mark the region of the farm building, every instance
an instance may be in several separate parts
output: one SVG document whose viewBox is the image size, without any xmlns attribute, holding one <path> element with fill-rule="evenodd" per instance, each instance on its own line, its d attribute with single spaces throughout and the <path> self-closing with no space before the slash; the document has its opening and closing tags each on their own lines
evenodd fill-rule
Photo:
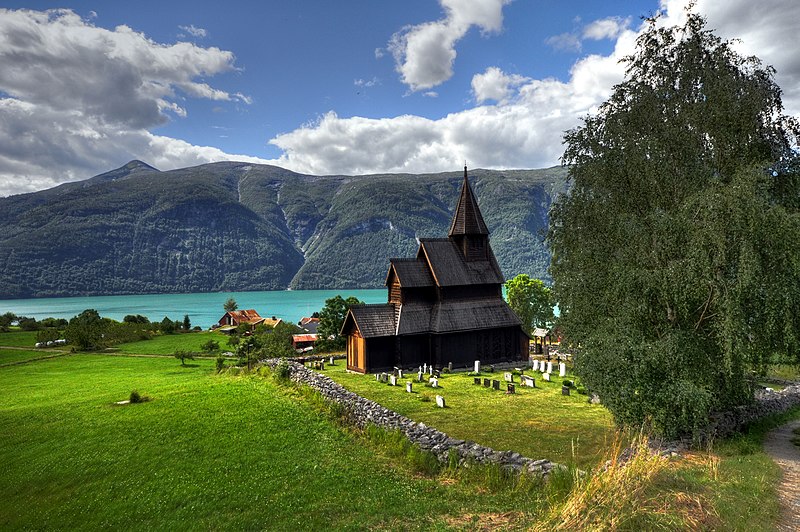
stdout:
<svg viewBox="0 0 800 532">
<path fill-rule="evenodd" d="M 217 326 L 221 332 L 227 332 L 236 329 L 239 325 L 244 324 L 249 325 L 251 330 L 260 325 L 264 325 L 268 327 L 273 327 L 282 321 L 273 316 L 272 318 L 264 318 L 260 316 L 256 310 L 252 309 L 244 310 L 227 311 L 219 320 Z"/>
<path fill-rule="evenodd" d="M 502 297 L 503 276 L 489 244 L 489 233 L 470 185 L 465 167 L 462 189 L 447 238 L 420 238 L 416 258 L 391 258 L 387 275 L 388 303 L 350 307 L 341 332 L 347 339 L 347 369 L 359 372 L 374 372 L 396 367 L 415 367 L 428 363 L 441 368 L 451 362 L 457 366 L 471 365 L 476 359 L 486 364 L 527 359 L 529 338 L 522 328 L 520 320 Z"/>
</svg>

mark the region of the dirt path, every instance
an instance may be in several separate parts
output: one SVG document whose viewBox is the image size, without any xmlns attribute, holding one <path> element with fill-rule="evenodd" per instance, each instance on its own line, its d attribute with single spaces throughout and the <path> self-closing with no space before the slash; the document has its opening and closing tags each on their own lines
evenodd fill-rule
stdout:
<svg viewBox="0 0 800 532">
<path fill-rule="evenodd" d="M 781 506 L 782 515 L 777 529 L 781 531 L 800 531 L 800 449 L 790 441 L 793 436 L 793 429 L 800 427 L 800 420 L 794 420 L 768 433 L 764 442 L 764 448 L 768 455 L 781 467 L 783 474 L 781 483 L 778 489 Z"/>
</svg>

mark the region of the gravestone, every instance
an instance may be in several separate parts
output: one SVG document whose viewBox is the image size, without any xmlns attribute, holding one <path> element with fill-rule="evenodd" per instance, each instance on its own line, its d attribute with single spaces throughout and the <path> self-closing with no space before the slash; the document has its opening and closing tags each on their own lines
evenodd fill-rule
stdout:
<svg viewBox="0 0 800 532">
<path fill-rule="evenodd" d="M 500 388 L 500 381 L 498 380 L 492 380 L 492 388 L 495 390 L 499 390 Z"/>
<path fill-rule="evenodd" d="M 428 369 L 427 363 L 424 363 L 423 368 L 423 372 L 426 373 L 427 373 Z"/>
<path fill-rule="evenodd" d="M 534 359 L 532 368 L 534 371 L 538 371 L 539 369 L 539 361 Z"/>
<path fill-rule="evenodd" d="M 406 392 L 408 393 L 412 393 L 412 382 L 408 381 L 410 382 L 406 382 Z"/>
<path fill-rule="evenodd" d="M 436 395 L 436 400 L 437 406 L 441 408 L 445 408 L 446 406 L 444 397 L 439 395 Z"/>
<path fill-rule="evenodd" d="M 384 372 L 382 373 L 381 374 L 381 382 L 386 383 L 388 382 L 388 374 Z"/>
<path fill-rule="evenodd" d="M 438 387 L 438 379 L 434 377 L 430 379 L 430 381 L 431 387 L 436 388 Z"/>
<path fill-rule="evenodd" d="M 375 374 L 376 380 L 376 381 L 380 382 L 381 379 L 380 374 L 381 373 L 377 373 Z"/>
<path fill-rule="evenodd" d="M 390 377 L 389 375 L 389 384 L 392 386 L 396 386 L 397 384 L 397 378 L 395 375 L 391 375 Z"/>
<path fill-rule="evenodd" d="M 484 378 L 483 381 L 483 386 L 489 388 L 491 385 L 491 380 L 487 378 Z"/>
<path fill-rule="evenodd" d="M 561 377 L 565 377 L 566 375 L 566 367 L 565 363 L 561 362 L 559 364 L 559 376 Z"/>
<path fill-rule="evenodd" d="M 543 380 L 550 382 L 550 373 L 544 373 L 543 376 Z"/>
<path fill-rule="evenodd" d="M 513 373 L 509 372 L 505 372 L 504 375 L 504 380 L 507 382 L 513 383 L 514 381 L 514 377 Z"/>
<path fill-rule="evenodd" d="M 474 385 L 480 385 L 481 383 L 481 378 L 479 377 L 474 377 Z"/>
<path fill-rule="evenodd" d="M 479 360 L 475 360 L 477 361 L 474 361 L 474 372 L 476 373 L 480 373 L 481 367 L 480 361 Z"/>
<path fill-rule="evenodd" d="M 529 376 L 524 376 L 523 375 L 522 380 L 523 385 L 528 387 L 535 388 L 535 380 L 533 377 Z"/>
<path fill-rule="evenodd" d="M 515 394 L 515 384 L 513 383 L 508 383 L 507 386 L 507 393 L 510 394 Z"/>
<path fill-rule="evenodd" d="M 449 362 L 448 365 L 448 371 L 452 373 L 453 369 L 453 365 L 452 362 Z"/>
<path fill-rule="evenodd" d="M 552 361 L 548 361 L 547 364 L 547 373 L 552 373 L 553 371 L 553 366 Z"/>
<path fill-rule="evenodd" d="M 434 370 L 433 375 L 437 379 L 441 377 L 441 371 L 439 370 Z"/>
<path fill-rule="evenodd" d="M 332 356 L 330 356 L 329 361 L 329 365 L 335 365 L 334 362 L 334 357 Z"/>
<path fill-rule="evenodd" d="M 403 371 L 402 369 L 398 369 L 398 378 L 401 379 L 403 378 Z"/>
<path fill-rule="evenodd" d="M 434 366 L 431 364 L 428 369 L 429 376 L 431 376 L 432 377 L 434 373 Z"/>
<path fill-rule="evenodd" d="M 423 380 L 423 373 L 420 367 L 420 370 L 418 374 L 417 375 L 417 380 L 418 382 L 422 382 Z"/>
<path fill-rule="evenodd" d="M 565 385 L 563 386 L 562 387 L 562 395 L 570 396 L 570 387 Z"/>
</svg>

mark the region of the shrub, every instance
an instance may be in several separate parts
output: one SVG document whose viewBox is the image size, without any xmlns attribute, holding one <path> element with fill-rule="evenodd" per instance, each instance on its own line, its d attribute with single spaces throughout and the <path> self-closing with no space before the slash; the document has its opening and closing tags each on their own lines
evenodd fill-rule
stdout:
<svg viewBox="0 0 800 532">
<path fill-rule="evenodd" d="M 136 390 L 132 390 L 129 397 L 129 402 L 133 404 L 134 403 L 140 403 L 145 401 L 144 397 Z"/>
<path fill-rule="evenodd" d="M 219 342 L 215 340 L 211 339 L 204 343 L 200 346 L 202 351 L 210 353 L 219 350 Z"/>
<path fill-rule="evenodd" d="M 276 365 L 273 371 L 274 376 L 280 381 L 288 381 L 291 374 L 291 369 L 288 362 L 285 358 L 282 358 Z"/>
<path fill-rule="evenodd" d="M 221 354 L 216 357 L 215 364 L 216 372 L 219 373 L 225 368 L 225 356 L 224 358 Z"/>
</svg>

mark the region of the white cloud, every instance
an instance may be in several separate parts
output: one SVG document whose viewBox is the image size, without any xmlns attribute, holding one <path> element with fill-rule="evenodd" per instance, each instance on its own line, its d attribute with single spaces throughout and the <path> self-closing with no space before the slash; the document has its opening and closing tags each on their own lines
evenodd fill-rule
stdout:
<svg viewBox="0 0 800 532">
<path fill-rule="evenodd" d="M 631 25 L 631 18 L 611 17 L 607 18 L 598 20 L 592 22 L 585 27 L 582 35 L 584 39 L 598 40 L 613 39 L 617 37 Z"/>
<path fill-rule="evenodd" d="M 220 149 L 197 147 L 194 156 L 190 144 L 152 135 L 148 130 L 169 120 L 169 116 L 184 117 L 187 113 L 186 104 L 178 92 L 187 97 L 250 103 L 250 98 L 242 94 L 230 94 L 196 79 L 235 70 L 233 53 L 213 47 L 205 48 L 182 42 L 171 45 L 157 43 L 124 25 L 110 30 L 95 26 L 69 10 L 33 11 L 0 9 L 0 123 L 0 194 L 41 188 L 42 183 L 54 184 L 102 172 L 136 158 L 171 168 L 198 161 L 225 159 Z"/>
<path fill-rule="evenodd" d="M 205 38 L 207 35 L 207 31 L 203 28 L 197 27 L 192 24 L 188 26 L 183 25 L 179 25 L 179 28 L 194 37 L 201 38 Z"/>
<path fill-rule="evenodd" d="M 409 86 L 412 91 L 429 89 L 441 84 L 453 76 L 453 64 L 457 56 L 455 45 L 473 26 L 477 26 L 485 34 L 501 31 L 503 18 L 502 9 L 511 0 L 439 0 L 445 11 L 445 18 L 436 21 L 405 27 L 393 35 L 387 47 L 395 59 L 396 70 L 400 74 L 402 82 Z"/>
<path fill-rule="evenodd" d="M 369 80 L 360 79 L 354 79 L 354 85 L 358 87 L 362 87 L 369 88 L 374 86 L 380 84 L 380 80 L 376 77 Z"/>
<path fill-rule="evenodd" d="M 529 78 L 515 74 L 510 75 L 506 74 L 497 67 L 490 67 L 483 73 L 474 75 L 471 84 L 473 93 L 477 102 L 482 103 L 488 100 L 493 100 L 499 103 L 506 103 L 512 93 L 513 89 L 525 83 Z"/>
<path fill-rule="evenodd" d="M 562 33 L 562 34 L 551 36 L 545 39 L 545 44 L 558 51 L 573 52 L 580 52 L 582 48 L 582 42 L 578 35 L 574 33 Z"/>
</svg>

